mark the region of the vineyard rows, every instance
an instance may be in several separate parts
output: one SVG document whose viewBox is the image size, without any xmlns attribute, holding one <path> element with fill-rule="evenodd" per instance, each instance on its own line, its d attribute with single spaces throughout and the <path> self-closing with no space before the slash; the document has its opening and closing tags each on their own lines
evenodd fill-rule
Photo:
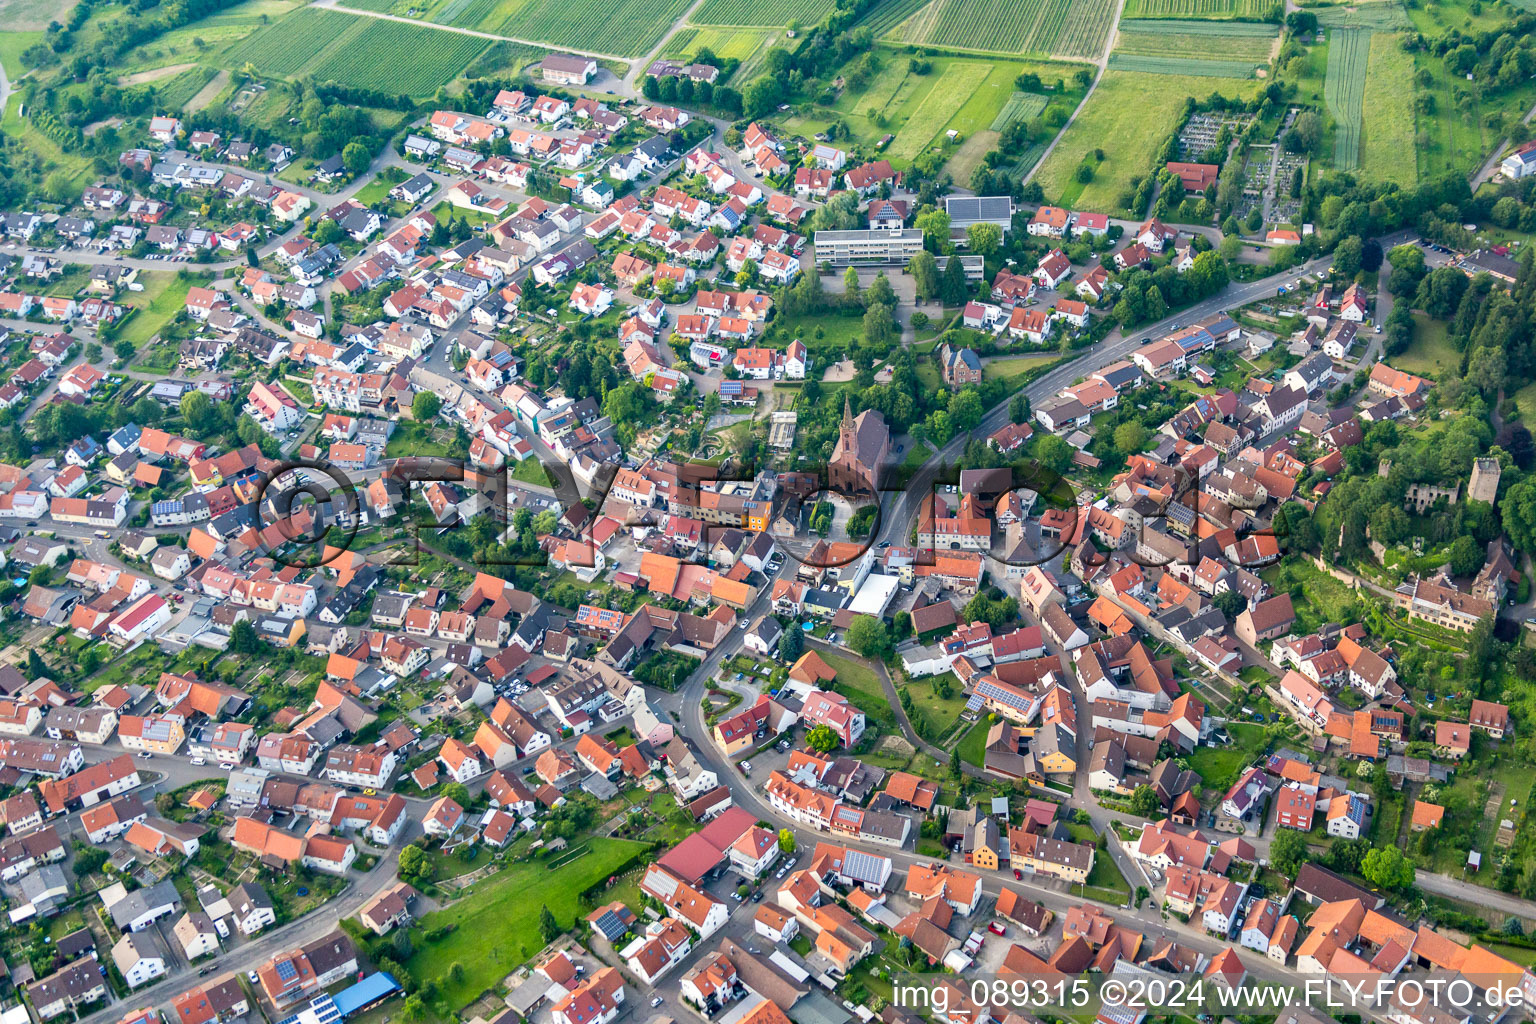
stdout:
<svg viewBox="0 0 1536 1024">
<path fill-rule="evenodd" d="M 930 2 L 930 0 L 886 0 L 886 2 L 876 5 L 859 24 L 869 27 L 877 39 L 890 33 L 916 12 Z"/>
<path fill-rule="evenodd" d="M 1031 53 L 1094 57 L 1101 52 L 1113 18 L 1114 0 L 927 0 L 893 0 L 876 8 L 864 22 L 877 36 L 898 42 L 997 53 Z M 712 2 L 739 2 L 735 0 L 708 0 Z"/>
<path fill-rule="evenodd" d="M 1164 18 L 1237 19 L 1258 20 L 1263 18 L 1272 5 L 1272 0 L 1128 0 L 1122 17 L 1127 19 L 1150 18 L 1159 19 Z"/>
<path fill-rule="evenodd" d="M 1325 102 L 1336 124 L 1334 151 L 1334 166 L 1342 171 L 1358 167 L 1360 151 L 1363 102 L 1372 32 L 1367 29 L 1334 29 L 1331 34 L 1324 88 Z"/>
<path fill-rule="evenodd" d="M 1178 57 L 1186 59 L 1209 59 L 1241 61 L 1256 65 L 1267 64 L 1273 47 L 1273 37 L 1267 39 L 1248 36 L 1221 36 L 1202 33 L 1186 34 L 1182 33 L 1162 34 L 1134 32 L 1120 34 L 1115 52 L 1129 55 Z"/>
<path fill-rule="evenodd" d="M 688 0 L 527 0 L 498 29 L 503 34 L 601 53 L 628 55 L 641 55 L 651 50 L 689 5 Z"/>
<path fill-rule="evenodd" d="M 832 0 L 707 0 L 690 19 L 691 23 L 707 25 L 784 26 L 794 22 L 802 26 L 810 26 L 822 20 L 833 6 Z"/>
<path fill-rule="evenodd" d="M 1114 15 L 1115 3 L 1110 0 L 1074 0 L 1069 9 L 1067 21 L 1051 52 L 1063 55 L 1096 58 L 1102 53 Z"/>
<path fill-rule="evenodd" d="M 497 15 L 498 0 L 451 0 L 432 15 L 431 20 L 436 23 L 480 30 L 483 23 L 489 21 L 493 24 L 505 18 L 505 14 Z"/>
<path fill-rule="evenodd" d="M 1016 120 L 1030 121 L 1039 116 L 1048 105 L 1048 97 L 1036 94 L 1014 91 L 1007 102 L 989 126 L 991 131 L 1001 132 Z"/>
<path fill-rule="evenodd" d="M 372 19 L 366 30 L 346 47 L 333 50 L 310 71 L 317 80 L 331 80 L 347 85 L 419 96 L 429 95 L 459 75 L 489 44 L 486 39 L 408 24 Z"/>
<path fill-rule="evenodd" d="M 229 59 L 236 68 L 250 62 L 260 74 L 278 77 L 293 77 L 323 50 L 349 32 L 354 37 L 362 32 L 362 18 L 342 13 L 312 8 L 303 8 L 257 31 L 230 51 Z"/>
<path fill-rule="evenodd" d="M 1265 23 L 1162 19 L 1123 19 L 1119 27 L 1120 33 L 1171 33 L 1183 35 L 1202 35 L 1256 37 L 1272 39 L 1279 35 L 1279 26 Z"/>
<path fill-rule="evenodd" d="M 1189 59 L 1174 57 L 1132 55 L 1115 52 L 1109 57 L 1108 66 L 1112 70 L 1166 75 L 1235 78 L 1252 78 L 1254 71 L 1254 62 L 1210 59 Z"/>
</svg>

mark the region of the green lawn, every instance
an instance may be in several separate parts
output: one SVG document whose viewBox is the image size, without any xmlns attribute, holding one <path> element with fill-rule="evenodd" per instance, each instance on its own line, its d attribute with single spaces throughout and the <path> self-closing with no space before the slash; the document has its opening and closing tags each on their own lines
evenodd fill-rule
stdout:
<svg viewBox="0 0 1536 1024">
<path fill-rule="evenodd" d="M 385 455 L 389 458 L 404 456 L 448 456 L 454 454 L 452 447 L 434 436 L 441 432 L 441 428 L 412 421 L 401 421 L 387 442 Z"/>
<path fill-rule="evenodd" d="M 26 69 L 19 56 L 26 50 L 43 41 L 44 33 L 39 31 L 26 32 L 16 31 L 7 31 L 0 34 L 0 63 L 9 78 L 14 82 Z"/>
<path fill-rule="evenodd" d="M 937 744 L 953 730 L 964 707 L 967 699 L 962 690 L 960 683 L 949 672 L 941 675 L 909 682 L 904 688 L 911 699 L 914 726 L 922 737 Z M 948 683 L 948 698 L 940 695 L 940 682 Z"/>
<path fill-rule="evenodd" d="M 878 677 L 873 669 L 858 661 L 817 651 L 820 655 L 836 673 L 835 689 L 863 711 L 869 721 L 887 731 L 894 728 L 895 716 Z"/>
<path fill-rule="evenodd" d="M 542 487 L 550 487 L 550 482 L 539 459 L 531 457 L 520 461 L 514 460 L 511 465 L 511 474 L 512 478 L 521 482 Z"/>
<path fill-rule="evenodd" d="M 983 377 L 988 378 L 1003 378 L 1011 389 L 1017 389 L 1055 364 L 1062 356 L 1053 350 L 988 361 L 983 368 Z"/>
<path fill-rule="evenodd" d="M 418 934 L 415 953 L 406 965 L 417 977 L 435 979 L 442 997 L 454 1011 L 466 1006 L 545 946 L 538 927 L 542 908 L 546 906 L 564 928 L 586 912 L 578 894 L 608 878 L 645 849 L 642 843 L 591 837 L 584 843 L 589 853 L 552 871 L 542 859 L 511 865 L 467 891 L 463 899 L 420 920 L 419 929 L 423 933 L 446 926 L 453 930 L 437 943 L 428 943 Z M 462 967 L 461 981 L 453 981 L 449 970 L 455 963 Z"/>
<path fill-rule="evenodd" d="M 195 282 L 176 273 L 145 271 L 138 275 L 138 282 L 144 285 L 144 292 L 126 292 L 122 302 L 139 310 L 121 331 L 119 338 L 141 347 L 173 320 L 185 307 L 187 292 Z"/>
<path fill-rule="evenodd" d="M 474 210 L 453 206 L 444 201 L 438 203 L 431 211 L 438 221 L 445 222 L 450 218 L 464 221 L 472 227 L 479 225 L 486 225 L 494 223 L 498 218 L 489 212 Z"/>
<path fill-rule="evenodd" d="M 962 761 L 979 768 L 984 768 L 987 737 L 991 723 L 984 717 L 973 725 L 960 741 L 957 748 Z"/>
<path fill-rule="evenodd" d="M 1455 375 L 1459 373 L 1461 357 L 1448 338 L 1448 326 L 1445 322 L 1432 319 L 1422 313 L 1414 313 L 1415 328 L 1414 339 L 1406 351 L 1390 360 L 1392 365 L 1403 371 L 1434 379 L 1442 379 L 1448 375 Z"/>
</svg>

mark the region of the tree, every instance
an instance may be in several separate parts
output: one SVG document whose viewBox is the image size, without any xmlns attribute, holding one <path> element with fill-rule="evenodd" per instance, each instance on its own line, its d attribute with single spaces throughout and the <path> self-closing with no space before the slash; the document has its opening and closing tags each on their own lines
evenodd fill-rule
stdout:
<svg viewBox="0 0 1536 1024">
<path fill-rule="evenodd" d="M 940 277 L 940 296 L 944 305 L 950 307 L 963 305 L 969 294 L 969 287 L 965 277 L 964 270 L 958 257 L 950 257 Z"/>
<path fill-rule="evenodd" d="M 1299 114 L 1285 138 L 1285 149 L 1297 153 L 1308 153 L 1315 152 L 1324 135 L 1324 127 L 1321 117 L 1310 109 Z"/>
<path fill-rule="evenodd" d="M 823 723 L 815 726 L 806 733 L 806 745 L 811 749 L 820 753 L 826 753 L 838 747 L 839 739 L 837 733 L 828 725 Z"/>
<path fill-rule="evenodd" d="M 441 398 L 434 392 L 428 391 L 423 391 L 416 394 L 412 401 L 412 417 L 419 422 L 429 422 L 435 418 L 441 410 L 442 404 Z"/>
<path fill-rule="evenodd" d="M 212 400 L 204 392 L 193 390 L 181 397 L 179 406 L 180 411 L 188 426 L 195 434 L 208 433 L 215 425 L 216 415 Z"/>
<path fill-rule="evenodd" d="M 947 213 L 936 208 L 930 208 L 919 212 L 914 219 L 914 227 L 923 232 L 925 247 L 932 252 L 940 252 L 949 243 L 950 218 Z"/>
<path fill-rule="evenodd" d="M 1455 267 L 1443 266 L 1432 271 L 1424 278 L 1415 304 L 1430 316 L 1437 319 L 1449 319 L 1456 311 L 1468 286 L 1469 282 L 1465 274 Z"/>
<path fill-rule="evenodd" d="M 1346 278 L 1352 278 L 1361 271 L 1362 267 L 1364 242 L 1358 235 L 1351 235 L 1339 241 L 1334 252 L 1334 270 L 1337 275 Z"/>
<path fill-rule="evenodd" d="M 1045 467 L 1058 475 L 1064 472 L 1071 464 L 1074 450 L 1061 438 L 1052 434 L 1040 438 L 1035 447 L 1035 458 Z"/>
<path fill-rule="evenodd" d="M 967 229 L 967 238 L 970 250 L 983 256 L 992 256 L 997 250 L 1001 241 L 1001 230 L 997 225 L 987 222 L 981 222 L 970 225 Z"/>
<path fill-rule="evenodd" d="M 1142 784 L 1136 787 L 1130 798 L 1130 808 L 1132 812 L 1142 817 L 1151 818 L 1160 810 L 1160 802 L 1156 792 L 1150 785 Z"/>
<path fill-rule="evenodd" d="M 418 886 L 430 880 L 433 873 L 432 865 L 423 848 L 415 844 L 409 844 L 401 849 L 398 861 L 398 873 L 401 879 Z"/>
<path fill-rule="evenodd" d="M 792 625 L 781 637 L 778 648 L 780 658 L 787 662 L 792 662 L 800 657 L 804 649 L 803 633 L 796 625 Z"/>
<path fill-rule="evenodd" d="M 940 296 L 940 285 L 939 274 L 934 256 L 925 250 L 914 255 L 907 268 L 913 278 L 917 302 L 922 303 L 929 302 Z"/>
<path fill-rule="evenodd" d="M 440 795 L 457 803 L 462 807 L 468 804 L 470 798 L 466 787 L 461 783 L 454 781 L 446 784 L 441 788 Z"/>
<path fill-rule="evenodd" d="M 877 657 L 884 654 L 890 643 L 888 628 L 882 620 L 870 615 L 855 615 L 847 629 L 846 641 L 849 648 L 866 657 Z"/>
<path fill-rule="evenodd" d="M 402 1013 L 404 1018 L 414 1024 L 424 1020 L 427 1015 L 426 1005 L 421 995 L 413 993 L 407 995 L 402 1005 Z"/>
<path fill-rule="evenodd" d="M 1470 576 L 1476 574 L 1484 562 L 1484 551 L 1473 536 L 1463 535 L 1456 538 L 1452 543 L 1449 550 L 1449 562 L 1453 576 Z"/>
<path fill-rule="evenodd" d="M 1371 883 L 1385 889 L 1401 890 L 1413 885 L 1415 878 L 1415 867 L 1397 846 L 1385 846 L 1370 850 L 1365 856 L 1361 865 L 1361 873 Z"/>
<path fill-rule="evenodd" d="M 1270 850 L 1270 863 L 1276 870 L 1289 877 L 1295 877 L 1301 865 L 1312 858 L 1304 834 L 1292 829 L 1280 829 L 1272 842 Z"/>
<path fill-rule="evenodd" d="M 845 270 L 844 281 L 845 296 L 850 303 L 862 303 L 861 288 L 857 267 L 850 266 Z"/>
<path fill-rule="evenodd" d="M 1230 624 L 1245 610 L 1248 601 L 1240 592 L 1229 589 L 1217 595 L 1211 602 L 1225 617 Z"/>
<path fill-rule="evenodd" d="M 547 943 L 552 941 L 561 934 L 561 929 L 548 906 L 544 904 L 541 908 L 539 923 L 540 930 L 543 940 Z"/>
<path fill-rule="evenodd" d="M 353 141 L 346 144 L 342 150 L 342 157 L 343 163 L 349 173 L 355 176 L 367 171 L 372 161 L 372 156 L 366 145 L 360 141 Z"/>
<path fill-rule="evenodd" d="M 1031 404 L 1028 396 L 1021 392 L 1013 396 L 1009 405 L 1009 420 L 1016 425 L 1021 425 L 1027 423 L 1031 415 Z"/>
<path fill-rule="evenodd" d="M 1130 420 L 1119 425 L 1115 428 L 1113 436 L 1116 449 L 1127 456 L 1140 452 L 1146 443 L 1149 433 L 1146 427 L 1138 421 Z"/>
<path fill-rule="evenodd" d="M 242 618 L 231 627 L 229 648 L 237 654 L 254 655 L 260 652 L 261 644 L 254 627 L 249 620 Z"/>
</svg>

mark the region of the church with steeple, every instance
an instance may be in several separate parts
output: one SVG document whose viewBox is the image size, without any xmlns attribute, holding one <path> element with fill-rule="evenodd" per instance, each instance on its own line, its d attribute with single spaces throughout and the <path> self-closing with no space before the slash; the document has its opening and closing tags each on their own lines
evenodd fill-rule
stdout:
<svg viewBox="0 0 1536 1024">
<path fill-rule="evenodd" d="M 849 495 L 876 493 L 879 473 L 888 460 L 890 441 L 889 429 L 878 410 L 867 409 L 856 417 L 852 414 L 850 401 L 845 394 L 845 406 L 838 439 L 828 469 L 829 487 L 834 491 Z"/>
</svg>

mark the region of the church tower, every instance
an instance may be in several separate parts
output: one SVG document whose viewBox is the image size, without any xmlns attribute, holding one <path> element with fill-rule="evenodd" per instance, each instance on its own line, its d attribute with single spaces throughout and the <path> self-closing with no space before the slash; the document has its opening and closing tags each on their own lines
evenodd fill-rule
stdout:
<svg viewBox="0 0 1536 1024">
<path fill-rule="evenodd" d="M 852 453 L 857 451 L 855 422 L 851 409 L 851 400 L 845 393 L 845 406 L 840 429 L 840 447 L 843 453 Z"/>
</svg>

